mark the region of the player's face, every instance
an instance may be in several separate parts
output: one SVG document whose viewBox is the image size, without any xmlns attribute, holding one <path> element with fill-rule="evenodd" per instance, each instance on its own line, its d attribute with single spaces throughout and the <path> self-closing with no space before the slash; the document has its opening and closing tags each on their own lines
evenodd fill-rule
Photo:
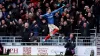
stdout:
<svg viewBox="0 0 100 56">
<path fill-rule="evenodd" d="M 48 13 L 51 13 L 51 9 L 50 10 L 49 8 Z"/>
</svg>

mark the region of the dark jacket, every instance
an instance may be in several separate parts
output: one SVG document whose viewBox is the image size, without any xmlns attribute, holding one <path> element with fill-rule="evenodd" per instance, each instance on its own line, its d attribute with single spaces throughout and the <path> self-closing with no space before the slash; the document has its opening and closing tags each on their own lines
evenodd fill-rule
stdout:
<svg viewBox="0 0 100 56">
<path fill-rule="evenodd" d="M 0 36 L 6 36 L 7 30 L 7 26 L 3 25 L 0 25 Z"/>
<path fill-rule="evenodd" d="M 95 20 L 93 17 L 87 17 L 87 21 L 89 22 L 89 28 L 94 28 Z"/>
<path fill-rule="evenodd" d="M 64 25 L 66 26 L 62 26 L 62 31 L 66 37 L 67 36 L 70 34 L 71 30 L 71 25 Z"/>
<path fill-rule="evenodd" d="M 71 51 L 74 50 L 75 46 L 74 41 L 74 39 L 72 39 L 68 38 L 67 41 L 66 45 L 64 46 L 66 49 L 65 56 L 70 55 L 70 56 L 74 54 L 75 53 Z"/>
<path fill-rule="evenodd" d="M 94 15 L 97 16 L 95 15 L 100 15 L 100 2 L 96 2 L 98 3 L 94 3 L 93 10 Z"/>
<path fill-rule="evenodd" d="M 81 27 L 80 31 L 82 36 L 90 36 L 90 31 L 88 25 L 86 28 L 82 27 Z"/>
<path fill-rule="evenodd" d="M 75 40 L 73 37 L 72 39 L 68 38 L 67 37 L 66 42 L 67 42 L 65 46 L 65 48 L 68 48 L 70 50 L 75 48 L 75 42 L 74 44 Z"/>
<path fill-rule="evenodd" d="M 22 24 L 16 24 L 16 35 L 19 36 L 20 36 L 23 29 L 23 28 Z"/>
<path fill-rule="evenodd" d="M 29 42 L 30 32 L 29 28 L 24 28 L 22 32 L 22 41 L 25 42 Z"/>
<path fill-rule="evenodd" d="M 16 25 L 12 24 L 13 25 L 10 24 L 7 29 L 8 35 L 13 36 L 15 36 L 16 30 Z"/>
<path fill-rule="evenodd" d="M 37 25 L 38 26 L 34 25 L 33 25 L 31 29 L 31 33 L 32 32 L 34 36 L 39 36 L 40 32 L 40 27 Z"/>
<path fill-rule="evenodd" d="M 49 32 L 49 29 L 47 24 L 42 24 L 41 28 L 42 34 L 42 36 L 47 36 Z"/>
</svg>

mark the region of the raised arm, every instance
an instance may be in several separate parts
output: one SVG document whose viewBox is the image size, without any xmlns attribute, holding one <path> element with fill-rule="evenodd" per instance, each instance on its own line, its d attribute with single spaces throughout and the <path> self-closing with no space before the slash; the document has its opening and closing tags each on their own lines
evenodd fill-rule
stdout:
<svg viewBox="0 0 100 56">
<path fill-rule="evenodd" d="M 53 14 L 61 10 L 61 8 L 62 10 L 64 6 L 63 6 L 59 8 L 58 9 L 53 11 L 54 12 L 50 12 Z"/>
<path fill-rule="evenodd" d="M 42 17 L 46 17 L 48 14 L 47 13 L 43 15 L 39 15 Z"/>
</svg>

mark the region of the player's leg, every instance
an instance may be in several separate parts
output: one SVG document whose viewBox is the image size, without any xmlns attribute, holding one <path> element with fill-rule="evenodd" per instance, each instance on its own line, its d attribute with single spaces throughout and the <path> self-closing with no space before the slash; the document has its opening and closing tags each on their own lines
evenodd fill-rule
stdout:
<svg viewBox="0 0 100 56">
<path fill-rule="evenodd" d="M 52 31 L 53 33 L 54 27 L 53 29 L 52 24 L 50 24 L 49 27 L 49 32 L 50 36 L 53 36 Z"/>
<path fill-rule="evenodd" d="M 54 35 L 52 33 L 53 29 L 51 25 L 49 24 L 48 23 L 49 31 L 48 37 L 47 35 L 44 40 L 45 41 L 50 38 L 50 36 Z"/>
<path fill-rule="evenodd" d="M 52 26 L 53 29 L 52 34 L 53 34 L 57 33 L 59 30 L 59 28 L 57 26 L 53 25 Z"/>
</svg>

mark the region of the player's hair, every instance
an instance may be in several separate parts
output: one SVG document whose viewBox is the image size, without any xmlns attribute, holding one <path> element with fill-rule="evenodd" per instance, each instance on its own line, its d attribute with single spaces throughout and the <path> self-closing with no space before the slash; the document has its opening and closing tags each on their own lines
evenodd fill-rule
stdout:
<svg viewBox="0 0 100 56">
<path fill-rule="evenodd" d="M 50 8 L 51 11 L 50 7 L 46 9 L 47 12 Z"/>
</svg>

